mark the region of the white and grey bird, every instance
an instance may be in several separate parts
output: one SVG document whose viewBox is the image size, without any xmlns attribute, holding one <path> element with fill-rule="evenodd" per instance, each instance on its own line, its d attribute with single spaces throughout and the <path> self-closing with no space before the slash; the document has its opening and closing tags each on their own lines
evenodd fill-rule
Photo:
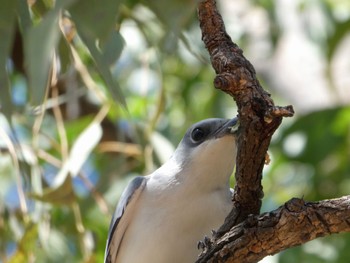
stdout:
<svg viewBox="0 0 350 263">
<path fill-rule="evenodd" d="M 232 195 L 229 180 L 234 168 L 236 156 L 235 126 L 237 125 L 237 118 L 229 120 L 223 119 L 208 119 L 197 123 L 189 128 L 171 158 L 163 165 L 149 176 L 134 178 L 124 191 L 111 221 L 105 253 L 105 262 L 112 263 L 191 263 L 195 261 L 199 253 L 197 243 L 214 230 L 221 226 L 232 207 L 231 199 Z"/>
</svg>

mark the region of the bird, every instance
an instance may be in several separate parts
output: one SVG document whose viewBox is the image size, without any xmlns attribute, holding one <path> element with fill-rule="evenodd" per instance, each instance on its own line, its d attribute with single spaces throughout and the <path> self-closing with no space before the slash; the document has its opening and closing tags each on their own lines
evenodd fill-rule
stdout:
<svg viewBox="0 0 350 263">
<path fill-rule="evenodd" d="M 230 186 L 230 177 L 233 172 L 236 160 L 237 151 L 236 142 L 238 121 L 236 117 L 232 119 L 212 118 L 203 120 L 193 125 L 188 129 L 171 157 L 161 166 L 150 175 L 135 177 L 124 190 L 111 220 L 105 251 L 104 263 L 187 263 L 194 262 L 198 256 L 198 242 L 209 235 L 223 224 L 226 217 L 232 209 L 232 190 Z"/>
</svg>

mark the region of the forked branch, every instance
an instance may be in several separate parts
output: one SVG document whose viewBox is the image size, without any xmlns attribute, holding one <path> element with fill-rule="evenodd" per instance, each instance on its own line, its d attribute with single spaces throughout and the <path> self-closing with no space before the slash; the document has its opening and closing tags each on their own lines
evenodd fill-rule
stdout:
<svg viewBox="0 0 350 263">
<path fill-rule="evenodd" d="M 197 262 L 220 262 L 241 263 L 256 262 L 262 259 L 268 255 L 273 255 L 285 249 L 305 243 L 319 237 L 326 236 L 331 234 L 350 231 L 350 196 L 345 196 L 337 199 L 325 200 L 318 202 L 306 202 L 301 199 L 294 198 L 289 201 L 279 208 L 271 212 L 265 213 L 258 216 L 250 216 L 243 222 L 235 226 L 227 233 L 217 240 L 211 247 L 207 247 L 204 253 Z"/>
<path fill-rule="evenodd" d="M 217 75 L 214 81 L 215 87 L 231 95 L 237 103 L 240 124 L 237 141 L 238 149 L 236 171 L 236 182 L 233 200 L 233 208 L 222 227 L 214 234 L 213 238 L 204 240 L 201 244 L 203 251 L 197 262 L 256 262 L 268 255 L 272 255 L 290 247 L 302 244 L 315 238 L 341 232 L 350 232 L 350 196 L 345 196 L 339 199 L 325 200 L 318 202 L 306 202 L 301 199 L 294 198 L 276 210 L 268 213 L 260 214 L 261 202 L 263 192 L 261 183 L 262 177 L 262 172 L 268 147 L 273 134 L 280 124 L 283 117 L 294 116 L 293 106 L 280 107 L 275 105 L 269 94 L 262 88 L 258 80 L 253 66 L 243 55 L 242 50 L 233 42 L 226 32 L 222 18 L 218 11 L 214 0 L 199 0 L 198 13 L 204 43 L 209 52 L 212 65 Z"/>
<path fill-rule="evenodd" d="M 288 117 L 293 116 L 294 112 L 292 106 L 283 107 L 275 106 L 270 94 L 263 90 L 256 76 L 255 70 L 251 63 L 243 56 L 243 51 L 233 42 L 226 32 L 223 20 L 216 7 L 215 0 L 203 0 L 199 2 L 198 15 L 202 32 L 202 39 L 210 55 L 212 65 L 217 75 L 216 76 L 214 82 L 215 87 L 231 95 L 234 99 L 238 107 L 238 111 L 240 126 L 238 133 L 238 152 L 237 157 L 235 193 L 233 199 L 234 208 L 226 221 L 224 226 L 218 231 L 216 237 L 225 232 L 230 228 L 246 219 L 250 215 L 259 215 L 263 193 L 261 182 L 262 176 L 262 170 L 265 162 L 265 158 L 272 135 L 281 123 L 283 117 Z"/>
</svg>

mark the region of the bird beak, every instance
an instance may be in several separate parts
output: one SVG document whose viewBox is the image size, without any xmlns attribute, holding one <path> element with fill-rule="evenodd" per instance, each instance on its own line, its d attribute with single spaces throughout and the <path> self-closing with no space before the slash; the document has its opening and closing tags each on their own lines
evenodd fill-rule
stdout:
<svg viewBox="0 0 350 263">
<path fill-rule="evenodd" d="M 222 125 L 217 131 L 215 135 L 216 138 L 219 138 L 224 136 L 227 135 L 231 134 L 232 135 L 236 134 L 237 131 L 239 126 L 239 121 L 237 117 L 234 118 L 229 120 Z"/>
<path fill-rule="evenodd" d="M 238 131 L 239 125 L 239 119 L 236 117 L 234 118 L 228 121 L 230 122 L 227 123 L 227 127 L 229 131 L 229 133 L 234 134 Z"/>
</svg>

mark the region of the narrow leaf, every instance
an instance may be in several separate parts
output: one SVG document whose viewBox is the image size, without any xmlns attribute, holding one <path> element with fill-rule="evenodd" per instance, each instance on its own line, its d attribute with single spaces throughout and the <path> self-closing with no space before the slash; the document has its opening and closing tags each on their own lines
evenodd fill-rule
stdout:
<svg viewBox="0 0 350 263">
<path fill-rule="evenodd" d="M 7 73 L 6 64 L 9 57 L 10 50 L 14 35 L 16 18 L 15 13 L 17 6 L 17 0 L 12 1 L 6 1 L 1 5 L 0 12 L 0 67 L 0 109 L 10 121 L 10 116 L 12 111 L 11 94 L 9 81 Z"/>
<path fill-rule="evenodd" d="M 105 62 L 103 58 L 103 56 L 96 46 L 95 43 L 94 39 L 82 33 L 80 33 L 80 37 L 81 37 L 88 48 L 96 64 L 97 69 L 105 82 L 111 93 L 114 99 L 118 102 L 124 107 L 126 108 L 126 103 L 120 87 L 116 81 L 113 77 L 110 71 L 108 64 L 105 64 Z"/>
<path fill-rule="evenodd" d="M 118 59 L 120 56 L 124 46 L 124 40 L 120 33 L 116 31 L 113 31 L 110 35 L 106 42 L 101 45 L 102 57 L 103 63 L 110 66 L 114 64 Z"/>
<path fill-rule="evenodd" d="M 60 36 L 59 26 L 58 23 L 61 10 L 63 8 L 74 2 L 74 0 L 61 0 L 56 2 L 55 8 L 48 12 L 39 24 L 29 29 L 26 36 L 25 47 L 25 53 L 27 65 L 27 71 L 29 75 L 29 85 L 32 103 L 35 105 L 41 104 L 43 100 L 48 83 L 50 70 L 54 53 Z"/>
<path fill-rule="evenodd" d="M 69 8 L 69 10 L 76 25 L 78 33 L 81 38 L 89 50 L 96 64 L 97 69 L 110 91 L 114 99 L 126 108 L 125 99 L 119 86 L 111 74 L 109 67 L 112 60 L 118 58 L 123 46 L 123 42 L 121 37 L 118 32 L 115 32 L 115 25 L 119 6 L 122 0 L 80 0 Z M 101 44 L 102 53 L 97 47 L 96 43 L 98 40 Z"/>
<path fill-rule="evenodd" d="M 107 38 L 113 30 L 115 26 L 120 0 L 80 0 L 69 8 L 71 14 L 73 19 L 80 31 L 83 31 L 85 35 L 95 39 L 103 40 Z"/>
<path fill-rule="evenodd" d="M 34 193 L 28 193 L 28 197 L 45 202 L 58 205 L 65 205 L 72 204 L 75 200 L 75 196 L 72 184 L 72 178 L 69 176 L 65 176 L 64 180 L 61 184 L 57 185 L 53 185 L 55 186 L 53 188 L 49 187 L 44 189 L 42 194 Z"/>
<path fill-rule="evenodd" d="M 77 175 L 90 154 L 94 148 L 100 140 L 102 136 L 102 128 L 98 122 L 94 122 L 88 126 L 80 135 L 74 143 L 68 158 L 67 160 L 53 182 L 53 186 L 57 187 L 63 184 L 69 174 L 73 176 Z"/>
<path fill-rule="evenodd" d="M 28 33 L 25 45 L 25 51 L 27 62 L 27 71 L 29 75 L 29 85 L 32 103 L 35 105 L 41 104 L 44 98 L 47 85 L 54 52 L 59 38 L 58 14 L 59 15 L 58 10 L 51 10 L 44 18 L 39 25 L 30 29 Z"/>
</svg>

